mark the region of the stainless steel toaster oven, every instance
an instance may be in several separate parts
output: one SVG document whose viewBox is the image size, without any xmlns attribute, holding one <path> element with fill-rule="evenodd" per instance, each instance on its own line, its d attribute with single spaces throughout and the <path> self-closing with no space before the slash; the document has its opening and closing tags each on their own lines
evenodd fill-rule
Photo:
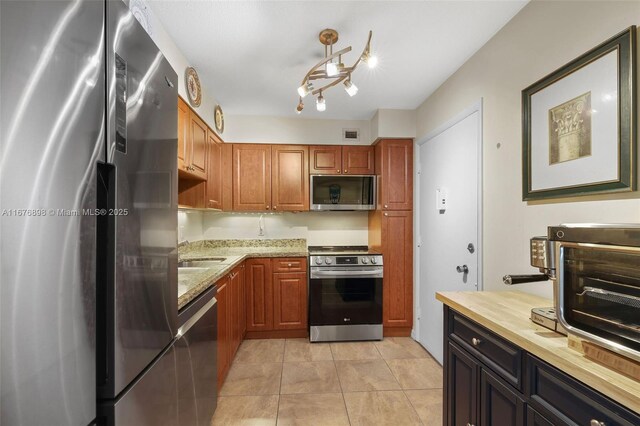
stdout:
<svg viewBox="0 0 640 426">
<path fill-rule="evenodd" d="M 634 224 L 611 225 L 597 224 L 573 224 L 548 227 L 549 247 L 552 247 L 555 273 L 551 277 L 555 282 L 555 299 L 558 321 L 572 334 L 640 362 L 640 225 Z"/>
</svg>

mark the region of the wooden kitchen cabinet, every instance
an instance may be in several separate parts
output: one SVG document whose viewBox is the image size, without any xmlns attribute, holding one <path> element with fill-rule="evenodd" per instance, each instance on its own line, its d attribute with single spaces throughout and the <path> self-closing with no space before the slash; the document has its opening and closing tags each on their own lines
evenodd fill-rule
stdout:
<svg viewBox="0 0 640 426">
<path fill-rule="evenodd" d="M 447 426 L 466 425 L 474 425 L 478 424 L 477 420 L 478 404 L 478 375 L 480 367 L 477 361 L 449 341 L 447 355 L 447 367 L 446 374 L 447 378 L 455 383 L 455 386 L 448 386 L 444 389 L 446 402 L 445 413 L 449 413 L 446 423 Z"/>
<path fill-rule="evenodd" d="M 266 331 L 273 330 L 273 293 L 272 276 L 271 259 L 267 258 L 246 259 L 245 266 L 246 294 L 246 327 L 247 331 Z"/>
<path fill-rule="evenodd" d="M 383 294 L 383 326 L 388 327 L 402 327 L 411 330 L 413 323 L 413 252 L 412 248 L 413 226 L 413 211 L 385 211 L 382 215 L 382 249 L 384 265 Z"/>
<path fill-rule="evenodd" d="M 375 164 L 374 160 L 375 154 L 374 147 L 370 146 L 355 146 L 347 145 L 343 146 L 335 145 L 317 145 L 309 147 L 309 174 L 316 174 L 326 175 L 339 174 L 348 174 L 355 175 L 375 173 Z"/>
<path fill-rule="evenodd" d="M 206 207 L 214 209 L 223 209 L 223 165 L 223 143 L 215 133 L 209 128 L 207 134 L 208 144 L 207 142 L 208 156 L 206 190 Z"/>
<path fill-rule="evenodd" d="M 307 285 L 306 258 L 295 258 L 291 259 L 272 259 L 272 269 L 275 271 L 287 271 L 285 272 L 274 272 L 273 277 L 273 317 L 275 330 L 307 330 L 308 304 Z"/>
<path fill-rule="evenodd" d="M 178 98 L 178 168 L 180 171 L 187 170 L 187 154 L 190 145 L 189 140 L 189 122 L 190 108 L 182 98 Z"/>
<path fill-rule="evenodd" d="M 272 166 L 271 183 L 271 202 L 272 210 L 283 211 L 309 211 L 309 172 L 308 168 L 309 160 L 308 153 L 309 151 L 307 146 L 292 145 L 271 145 L 271 162 Z"/>
<path fill-rule="evenodd" d="M 374 159 L 375 155 L 373 146 L 342 146 L 342 174 L 355 175 L 371 175 L 375 173 L 375 166 Z"/>
<path fill-rule="evenodd" d="M 231 319 L 230 328 L 230 346 L 229 353 L 230 359 L 233 359 L 241 342 L 243 337 L 242 332 L 242 322 L 241 317 L 244 300 L 242 300 L 244 281 L 244 276 L 241 264 L 240 266 L 235 267 L 229 275 L 229 287 L 231 303 L 230 306 L 232 307 L 230 315 Z"/>
<path fill-rule="evenodd" d="M 204 180 L 208 177 L 206 172 L 207 154 L 208 126 L 192 111 L 190 111 L 189 124 L 189 129 L 191 145 L 190 156 L 188 156 L 191 168 L 190 170 L 191 174 Z"/>
<path fill-rule="evenodd" d="M 229 278 L 225 277 L 217 282 L 217 292 L 216 297 L 217 301 L 218 323 L 217 356 L 218 385 L 218 389 L 221 388 L 231 363 L 230 350 L 230 315 Z"/>
<path fill-rule="evenodd" d="M 375 172 L 378 177 L 378 210 L 413 210 L 413 139 L 384 139 L 379 141 L 375 146 Z"/>
<path fill-rule="evenodd" d="M 264 144 L 233 144 L 233 210 L 238 211 L 261 211 L 270 210 L 271 206 L 271 146 Z"/>
<path fill-rule="evenodd" d="M 341 174 L 342 168 L 342 147 L 334 145 L 318 145 L 309 147 L 309 173 L 312 174 L 330 175 L 335 174 Z"/>
</svg>

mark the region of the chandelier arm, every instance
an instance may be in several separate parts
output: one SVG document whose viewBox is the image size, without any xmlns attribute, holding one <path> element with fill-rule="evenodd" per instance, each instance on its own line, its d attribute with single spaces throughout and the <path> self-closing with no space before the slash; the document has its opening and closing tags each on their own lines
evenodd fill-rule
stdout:
<svg viewBox="0 0 640 426">
<path fill-rule="evenodd" d="M 343 49 L 333 54 L 326 57 L 321 61 L 319 62 L 309 70 L 309 71 L 305 76 L 302 81 L 301 86 L 305 84 L 307 81 L 310 75 L 320 67 L 333 59 L 338 56 L 349 52 L 353 49 L 350 45 L 349 47 Z"/>
<path fill-rule="evenodd" d="M 315 95 L 342 82 L 343 81 L 348 77 L 348 75 L 344 75 L 330 83 L 326 85 L 311 92 L 312 95 Z"/>
<path fill-rule="evenodd" d="M 362 53 L 352 67 L 351 66 L 350 72 L 354 71 L 361 61 L 364 54 L 368 52 L 370 53 L 370 44 L 372 36 L 372 32 L 370 29 L 368 39 L 364 49 Z"/>
</svg>

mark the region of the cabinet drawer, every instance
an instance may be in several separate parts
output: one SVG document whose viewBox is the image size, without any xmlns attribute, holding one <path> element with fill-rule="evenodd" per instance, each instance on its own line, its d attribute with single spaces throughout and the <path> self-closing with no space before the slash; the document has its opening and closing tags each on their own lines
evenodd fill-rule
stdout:
<svg viewBox="0 0 640 426">
<path fill-rule="evenodd" d="M 272 261 L 272 268 L 273 272 L 307 272 L 307 265 L 306 258 L 273 258 Z"/>
<path fill-rule="evenodd" d="M 640 424 L 640 417 L 634 414 L 625 408 L 535 357 L 528 354 L 526 359 L 528 379 L 527 394 L 534 409 L 541 413 L 554 424 L 581 425 L 592 425 L 596 424 L 630 426 Z"/>
<path fill-rule="evenodd" d="M 523 352 L 521 349 L 509 342 L 454 311 L 449 311 L 449 337 L 462 346 L 487 365 L 509 383 L 518 389 L 522 391 Z"/>
</svg>

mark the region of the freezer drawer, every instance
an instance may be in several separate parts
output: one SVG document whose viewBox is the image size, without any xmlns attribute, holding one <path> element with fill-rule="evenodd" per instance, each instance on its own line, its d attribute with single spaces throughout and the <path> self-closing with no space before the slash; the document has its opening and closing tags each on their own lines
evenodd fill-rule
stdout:
<svg viewBox="0 0 640 426">
<path fill-rule="evenodd" d="M 124 391 L 118 399 L 100 403 L 98 407 L 99 417 L 97 423 L 101 426 L 174 426 L 178 424 L 178 410 L 176 364 L 176 352 L 175 345 L 170 345 L 151 366 Z"/>
<path fill-rule="evenodd" d="M 208 426 L 216 408 L 217 393 L 217 302 L 215 298 L 216 288 L 214 287 L 206 292 L 180 312 L 178 320 L 181 324 L 178 334 L 178 339 L 175 345 L 178 372 L 177 376 L 178 386 L 178 417 L 180 426 Z"/>
</svg>

